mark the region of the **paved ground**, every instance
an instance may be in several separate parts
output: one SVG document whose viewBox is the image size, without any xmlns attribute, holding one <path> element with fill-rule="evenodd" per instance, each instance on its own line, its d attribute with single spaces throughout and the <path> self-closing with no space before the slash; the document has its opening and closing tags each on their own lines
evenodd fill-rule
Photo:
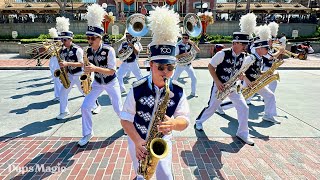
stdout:
<svg viewBox="0 0 320 180">
<path fill-rule="evenodd" d="M 37 63 L 37 60 L 27 59 L 21 59 L 18 54 L 0 54 L 0 69 L 48 69 L 48 65 L 49 61 L 47 60 L 41 60 L 42 67 L 35 67 Z M 316 53 L 318 54 L 312 54 L 308 55 L 308 59 L 306 60 L 302 60 L 290 58 L 286 59 L 284 64 L 279 68 L 282 69 L 319 69 L 320 67 L 320 53 Z M 192 63 L 195 68 L 201 68 L 199 69 L 207 68 L 209 61 L 210 63 L 210 58 L 200 58 L 202 59 L 197 59 Z M 143 61 L 144 62 L 146 58 L 140 58 L 140 67 L 144 67 Z M 118 61 L 118 65 L 122 64 L 120 63 L 122 62 Z"/>
<path fill-rule="evenodd" d="M 174 132 L 173 155 L 173 171 L 176 179 L 299 179 L 320 179 L 320 118 L 319 106 L 320 70 L 280 70 L 281 81 L 278 86 L 277 93 L 277 108 L 282 125 L 273 125 L 260 119 L 263 114 L 263 104 L 257 96 L 250 107 L 249 131 L 256 143 L 254 147 L 245 145 L 234 137 L 237 128 L 236 111 L 233 109 L 226 111 L 226 115 L 220 116 L 215 114 L 204 125 L 205 133 L 196 133 L 192 126 L 196 118 L 208 100 L 211 83 L 210 76 L 206 69 L 197 69 L 196 74 L 198 78 L 198 90 L 199 98 L 187 97 L 191 108 L 191 120 L 190 125 L 184 132 Z M 75 87 L 71 92 L 69 107 L 73 115 L 67 120 L 59 121 L 54 118 L 58 115 L 59 104 L 53 101 L 53 86 L 50 82 L 50 75 L 48 70 L 1 70 L 0 75 L 0 114 L 2 118 L 0 122 L 0 179 L 37 179 L 41 178 L 54 179 L 132 179 L 134 176 L 129 155 L 127 151 L 126 137 L 123 133 L 118 119 L 112 109 L 108 95 L 104 92 L 99 98 L 102 106 L 102 112 L 94 116 L 93 123 L 95 137 L 89 145 L 84 148 L 78 148 L 75 143 L 81 138 L 81 115 L 79 111 L 83 98 Z M 183 72 L 180 82 L 184 84 L 186 93 L 190 94 L 190 80 Z M 32 169 L 37 170 L 47 169 L 48 172 L 26 172 Z M 132 78 L 127 81 L 127 88 L 136 79 Z M 144 76 L 149 72 L 142 69 Z M 58 172 L 52 172 L 55 168 Z"/>
</svg>

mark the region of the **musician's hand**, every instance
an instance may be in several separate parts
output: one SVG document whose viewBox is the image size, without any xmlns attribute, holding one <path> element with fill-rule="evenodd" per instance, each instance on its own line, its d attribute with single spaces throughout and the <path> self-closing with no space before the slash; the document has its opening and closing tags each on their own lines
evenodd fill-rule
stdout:
<svg viewBox="0 0 320 180">
<path fill-rule="evenodd" d="M 125 50 L 123 47 L 119 52 L 120 54 L 124 52 Z"/>
<path fill-rule="evenodd" d="M 84 72 L 87 73 L 95 72 L 96 68 L 96 66 L 90 63 L 89 64 L 88 66 L 84 66 Z"/>
<path fill-rule="evenodd" d="M 140 138 L 137 142 L 135 142 L 136 158 L 139 160 L 143 160 L 146 156 L 147 154 L 148 156 L 148 153 L 145 146 L 146 145 L 146 141 L 144 139 Z"/>
<path fill-rule="evenodd" d="M 282 46 L 278 48 L 278 51 L 281 53 L 279 54 L 283 54 L 285 51 L 284 46 L 283 48 Z"/>
<path fill-rule="evenodd" d="M 59 65 L 61 68 L 66 67 L 68 66 L 68 62 L 64 61 L 60 62 L 59 61 Z"/>
<path fill-rule="evenodd" d="M 158 131 L 164 133 L 162 134 L 166 135 L 170 134 L 172 130 L 174 130 L 175 125 L 174 121 L 175 120 L 169 117 L 170 116 L 165 115 L 165 117 L 164 121 L 159 123 L 157 127 L 158 127 Z"/>
<path fill-rule="evenodd" d="M 129 42 L 128 45 L 128 46 L 133 47 L 135 46 L 133 44 Z"/>
<path fill-rule="evenodd" d="M 241 74 L 240 72 L 239 78 L 242 82 L 243 81 L 245 76 L 246 75 L 242 72 Z"/>
<path fill-rule="evenodd" d="M 223 91 L 224 89 L 224 84 L 219 80 L 216 82 L 214 83 L 216 84 L 219 91 Z"/>
<path fill-rule="evenodd" d="M 253 85 L 253 84 L 249 79 L 245 77 L 244 80 L 247 86 L 251 88 Z"/>
</svg>

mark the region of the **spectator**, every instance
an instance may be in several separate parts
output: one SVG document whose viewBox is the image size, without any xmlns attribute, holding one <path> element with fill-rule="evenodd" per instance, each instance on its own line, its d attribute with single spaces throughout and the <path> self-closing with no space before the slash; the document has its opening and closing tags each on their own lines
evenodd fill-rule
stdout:
<svg viewBox="0 0 320 180">
<path fill-rule="evenodd" d="M 141 14 L 146 15 L 147 14 L 147 10 L 144 5 L 143 5 L 141 9 Z"/>
</svg>

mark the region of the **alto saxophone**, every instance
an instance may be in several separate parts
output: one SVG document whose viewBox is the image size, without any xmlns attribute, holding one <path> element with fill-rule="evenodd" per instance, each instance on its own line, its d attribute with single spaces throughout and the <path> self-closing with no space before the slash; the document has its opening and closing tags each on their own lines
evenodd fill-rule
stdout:
<svg viewBox="0 0 320 180">
<path fill-rule="evenodd" d="M 67 72 L 65 67 L 59 67 L 61 68 L 54 71 L 54 75 L 55 77 L 59 77 L 59 78 L 61 82 L 64 87 L 64 88 L 68 89 L 70 86 L 70 80 L 69 80 Z M 56 55 L 58 62 L 59 63 L 64 61 L 62 60 L 59 52 L 56 46 L 58 45 L 54 44 L 53 46 L 54 50 L 54 54 Z"/>
<path fill-rule="evenodd" d="M 251 87 L 248 86 L 248 87 L 242 89 L 242 93 L 245 99 L 247 99 L 256 93 L 261 89 L 275 80 L 280 80 L 280 78 L 279 73 L 275 74 L 274 73 L 275 70 L 284 63 L 284 60 L 278 60 L 273 63 L 271 68 L 266 71 L 259 77 L 253 82 L 253 86 Z"/>
<path fill-rule="evenodd" d="M 165 95 L 162 102 L 161 103 L 158 107 L 152 119 L 150 126 L 146 140 L 146 148 L 149 154 L 146 156 L 144 160 L 139 161 L 138 174 L 142 175 L 147 180 L 151 179 L 156 169 L 159 160 L 167 156 L 168 152 L 168 149 L 166 141 L 162 139 L 163 135 L 161 132 L 158 132 L 157 125 L 161 122 L 162 122 L 165 117 L 167 106 L 170 99 L 169 96 L 170 91 L 167 78 L 165 78 Z"/>
<path fill-rule="evenodd" d="M 84 94 L 89 94 L 92 88 L 91 85 L 92 80 L 91 79 L 91 73 L 84 73 L 79 77 L 81 84 L 81 89 L 82 89 Z M 89 61 L 87 57 L 87 49 L 89 48 L 85 48 L 84 51 L 83 58 L 84 66 L 88 66 L 89 65 Z"/>
<path fill-rule="evenodd" d="M 241 90 L 240 84 L 237 83 L 237 82 L 239 79 L 240 74 L 245 72 L 254 62 L 254 56 L 251 56 L 251 58 L 246 58 L 241 67 L 228 81 L 224 84 L 224 89 L 223 91 L 219 91 L 219 89 L 216 93 L 216 97 L 217 99 L 222 101 L 230 94 L 234 92 L 238 92 L 238 94 Z"/>
</svg>

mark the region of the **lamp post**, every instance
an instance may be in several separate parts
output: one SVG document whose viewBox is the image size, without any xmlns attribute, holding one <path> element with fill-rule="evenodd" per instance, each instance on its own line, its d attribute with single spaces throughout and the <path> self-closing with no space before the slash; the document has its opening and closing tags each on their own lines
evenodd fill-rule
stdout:
<svg viewBox="0 0 320 180">
<path fill-rule="evenodd" d="M 202 10 L 203 2 L 202 0 L 201 1 L 201 5 L 200 12 L 203 13 L 203 8 Z"/>
</svg>

